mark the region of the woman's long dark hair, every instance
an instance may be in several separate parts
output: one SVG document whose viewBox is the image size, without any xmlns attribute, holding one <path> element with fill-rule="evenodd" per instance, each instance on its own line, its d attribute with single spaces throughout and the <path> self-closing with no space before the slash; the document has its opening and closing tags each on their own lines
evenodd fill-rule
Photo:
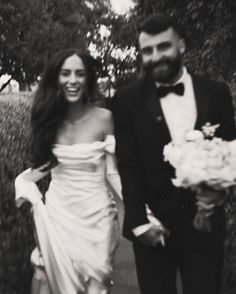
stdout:
<svg viewBox="0 0 236 294">
<path fill-rule="evenodd" d="M 96 76 L 96 71 L 98 68 L 98 62 L 88 54 L 78 49 L 67 49 L 57 53 L 48 63 L 43 74 L 39 84 L 39 87 L 35 95 L 32 107 L 31 118 L 32 144 L 31 142 L 31 161 L 33 169 L 44 166 L 43 170 L 47 170 L 53 167 L 57 164 L 57 160 L 52 151 L 53 144 L 55 143 L 57 132 L 66 115 L 68 106 L 68 102 L 66 101 L 64 93 L 58 82 L 60 70 L 65 60 L 69 57 L 75 54 L 80 57 L 84 64 L 86 72 L 86 88 L 83 95 L 83 99 L 84 103 L 87 103 L 89 99 L 93 98 L 95 94 L 97 77 Z"/>
</svg>

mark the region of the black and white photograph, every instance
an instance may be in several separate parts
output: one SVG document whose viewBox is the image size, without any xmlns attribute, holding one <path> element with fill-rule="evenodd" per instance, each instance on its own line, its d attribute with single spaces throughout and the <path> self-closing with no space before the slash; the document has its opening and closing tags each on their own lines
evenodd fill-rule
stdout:
<svg viewBox="0 0 236 294">
<path fill-rule="evenodd" d="M 0 242 L 0 294 L 236 294 L 236 21 L 236 2 L 231 0 L 28 0 L 0 0 Z"/>
</svg>

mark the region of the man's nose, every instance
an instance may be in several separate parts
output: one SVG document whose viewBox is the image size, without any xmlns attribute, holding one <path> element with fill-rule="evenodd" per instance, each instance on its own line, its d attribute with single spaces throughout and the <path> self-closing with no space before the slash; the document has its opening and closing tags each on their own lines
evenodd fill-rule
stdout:
<svg viewBox="0 0 236 294">
<path fill-rule="evenodd" d="M 154 48 L 152 54 L 152 60 L 153 62 L 157 62 L 161 59 L 162 55 L 158 50 L 157 48 Z"/>
</svg>

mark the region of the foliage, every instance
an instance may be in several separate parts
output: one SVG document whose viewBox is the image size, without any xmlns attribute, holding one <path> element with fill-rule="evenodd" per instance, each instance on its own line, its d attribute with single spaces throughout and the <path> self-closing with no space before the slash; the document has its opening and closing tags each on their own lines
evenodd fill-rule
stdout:
<svg viewBox="0 0 236 294">
<path fill-rule="evenodd" d="M 236 33 L 234 20 L 236 15 L 235 5 L 235 1 L 231 0 L 224 1 L 222 0 L 211 0 L 207 1 L 201 0 L 183 0 L 179 1 L 169 0 L 136 0 L 137 5 L 136 8 L 137 13 L 136 17 L 137 21 L 141 21 L 149 15 L 156 12 L 161 11 L 165 12 L 173 17 L 181 28 L 187 42 L 188 52 L 186 56 L 186 63 L 191 70 L 197 73 L 202 73 L 216 79 L 231 81 L 236 68 L 236 58 L 234 49 L 236 48 Z"/>
<path fill-rule="evenodd" d="M 215 79 L 222 80 L 235 85 L 236 51 L 236 26 L 234 22 L 236 15 L 236 2 L 232 0 L 182 0 L 178 1 L 170 0 L 132 0 L 137 4 L 128 15 L 117 15 L 112 12 L 109 0 L 59 0 L 17 0 L 2 0 L 0 4 L 0 23 L 1 27 L 0 38 L 0 73 L 8 73 L 22 85 L 31 83 L 37 80 L 50 56 L 59 50 L 68 47 L 77 47 L 88 48 L 91 43 L 96 45 L 97 55 L 103 66 L 101 76 L 110 76 L 112 81 L 116 80 L 116 87 L 124 85 L 137 77 L 140 65 L 137 57 L 137 52 L 131 54 L 132 49 L 136 47 L 138 23 L 153 12 L 165 11 L 174 17 L 183 30 L 187 43 L 186 63 L 191 71 L 209 76 Z M 102 37 L 100 30 L 102 24 L 110 31 L 109 37 Z M 123 52 L 121 57 L 115 55 L 118 50 Z"/>
<path fill-rule="evenodd" d="M 11 0 L 3 0 L 0 4 L 0 19 L 1 31 L 0 36 L 1 40 L 0 49 L 0 74 L 7 73 L 13 76 L 20 84 L 24 83 L 31 83 L 35 81 L 42 71 L 49 57 L 57 51 L 67 47 L 76 47 L 87 48 L 91 38 L 88 37 L 88 32 L 93 32 L 99 22 L 104 18 L 107 13 L 109 5 L 107 1 L 98 0 L 94 1 L 60 0 L 45 0 L 41 1 L 35 0 L 21 0 L 17 1 Z"/>
<path fill-rule="evenodd" d="M 226 240 L 227 240 L 226 244 L 225 261 L 225 266 L 223 284 L 223 294 L 234 294 L 236 290 L 236 275 L 235 277 L 236 269 L 236 256 L 235 252 L 236 244 L 236 224 L 235 226 L 236 218 L 236 189 L 234 189 L 228 202 L 226 206 L 226 213 L 227 231 Z"/>
<path fill-rule="evenodd" d="M 0 293 L 13 294 L 13 293 L 22 294 L 26 294 L 30 288 L 31 269 L 29 262 L 29 255 L 34 245 L 32 223 L 29 206 L 25 205 L 20 209 L 16 209 L 14 198 L 14 177 L 25 168 L 27 150 L 27 146 L 29 141 L 29 112 L 30 106 L 28 100 L 24 95 L 18 99 L 11 97 L 1 96 L 0 105 L 0 143 L 2 147 L 0 149 L 0 159 L 1 175 L 0 179 L 1 183 L 0 198 L 0 237 L 1 241 L 0 250 Z"/>
<path fill-rule="evenodd" d="M 138 25 L 142 21 L 149 15 L 155 12 L 162 11 L 166 12 L 173 17 L 181 28 L 187 44 L 187 51 L 185 57 L 186 64 L 191 71 L 196 73 L 205 75 L 216 80 L 223 80 L 235 88 L 236 50 L 236 26 L 234 20 L 236 16 L 235 1 L 231 0 L 224 1 L 222 0 L 212 0 L 208 1 L 200 0 L 183 0 L 179 1 L 169 0 L 135 0 L 136 6 L 127 17 L 115 15 L 109 17 L 106 24 L 111 31 L 108 41 L 100 44 L 100 51 L 104 50 L 107 45 L 109 48 L 108 53 L 117 48 L 127 51 L 124 59 L 115 59 L 110 56 L 107 62 L 114 67 L 112 73 L 116 78 L 116 88 L 128 83 L 132 80 L 136 78 L 140 70 L 140 63 L 138 58 L 130 58 L 129 49 L 137 46 Z M 133 69 L 138 68 L 138 73 Z"/>
<path fill-rule="evenodd" d="M 1 241 L 0 248 L 0 293 L 11 294 L 26 294 L 30 291 L 32 272 L 32 268 L 30 264 L 30 255 L 35 244 L 34 233 L 34 229 L 32 219 L 32 215 L 30 211 L 31 207 L 28 203 L 23 204 L 21 208 L 16 208 L 15 202 L 14 181 L 15 177 L 29 166 L 30 127 L 30 112 L 32 99 L 29 94 L 20 93 L 22 94 L 1 94 L 0 99 L 0 143 L 2 147 L 0 150 L 0 181 L 1 185 L 0 196 L 0 237 Z M 48 185 L 48 178 L 39 182 L 39 187 L 43 193 Z"/>
<path fill-rule="evenodd" d="M 102 64 L 101 76 L 109 76 L 118 77 L 120 81 L 126 80 L 129 73 L 134 71 L 135 65 L 135 60 L 128 51 L 124 58 L 120 58 L 112 54 L 118 50 L 125 52 L 131 47 L 132 42 L 129 21 L 127 17 L 115 15 L 112 11 L 110 5 L 110 1 L 96 0 L 91 1 L 87 0 L 80 1 L 74 0 L 45 0 L 41 1 L 33 0 L 21 0 L 17 1 L 11 0 L 3 0 L 0 4 L 0 23 L 2 27 L 0 35 L 1 40 L 0 47 L 0 74 L 7 73 L 19 82 L 22 90 L 28 84 L 35 82 L 43 71 L 45 65 L 50 57 L 57 51 L 64 48 L 73 47 L 77 47 L 88 49 L 90 43 L 95 44 L 97 51 L 97 56 L 100 60 Z M 101 25 L 111 32 L 111 37 L 105 37 L 101 35 Z M 126 73 L 125 79 L 122 73 Z"/>
</svg>

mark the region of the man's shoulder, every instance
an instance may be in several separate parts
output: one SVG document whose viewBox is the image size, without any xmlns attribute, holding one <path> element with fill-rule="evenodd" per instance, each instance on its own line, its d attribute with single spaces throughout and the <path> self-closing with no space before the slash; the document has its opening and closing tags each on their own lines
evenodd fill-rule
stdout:
<svg viewBox="0 0 236 294">
<path fill-rule="evenodd" d="M 130 107 L 135 103 L 143 96 L 144 86 L 144 78 L 140 78 L 121 88 L 120 88 L 116 91 L 115 95 L 112 99 L 111 108 L 113 112 L 118 109 L 123 109 L 127 107 Z"/>
<path fill-rule="evenodd" d="M 144 85 L 144 78 L 140 78 L 132 82 L 124 87 L 121 88 L 117 90 L 116 95 L 116 96 L 123 97 L 129 96 L 130 98 L 134 97 L 138 94 L 142 93 Z"/>
<path fill-rule="evenodd" d="M 205 89 L 206 90 L 208 89 L 214 91 L 222 91 L 228 90 L 228 87 L 226 83 L 222 81 L 219 81 L 215 80 L 203 75 L 191 74 L 192 78 L 194 84 L 196 84 L 201 87 Z"/>
</svg>

